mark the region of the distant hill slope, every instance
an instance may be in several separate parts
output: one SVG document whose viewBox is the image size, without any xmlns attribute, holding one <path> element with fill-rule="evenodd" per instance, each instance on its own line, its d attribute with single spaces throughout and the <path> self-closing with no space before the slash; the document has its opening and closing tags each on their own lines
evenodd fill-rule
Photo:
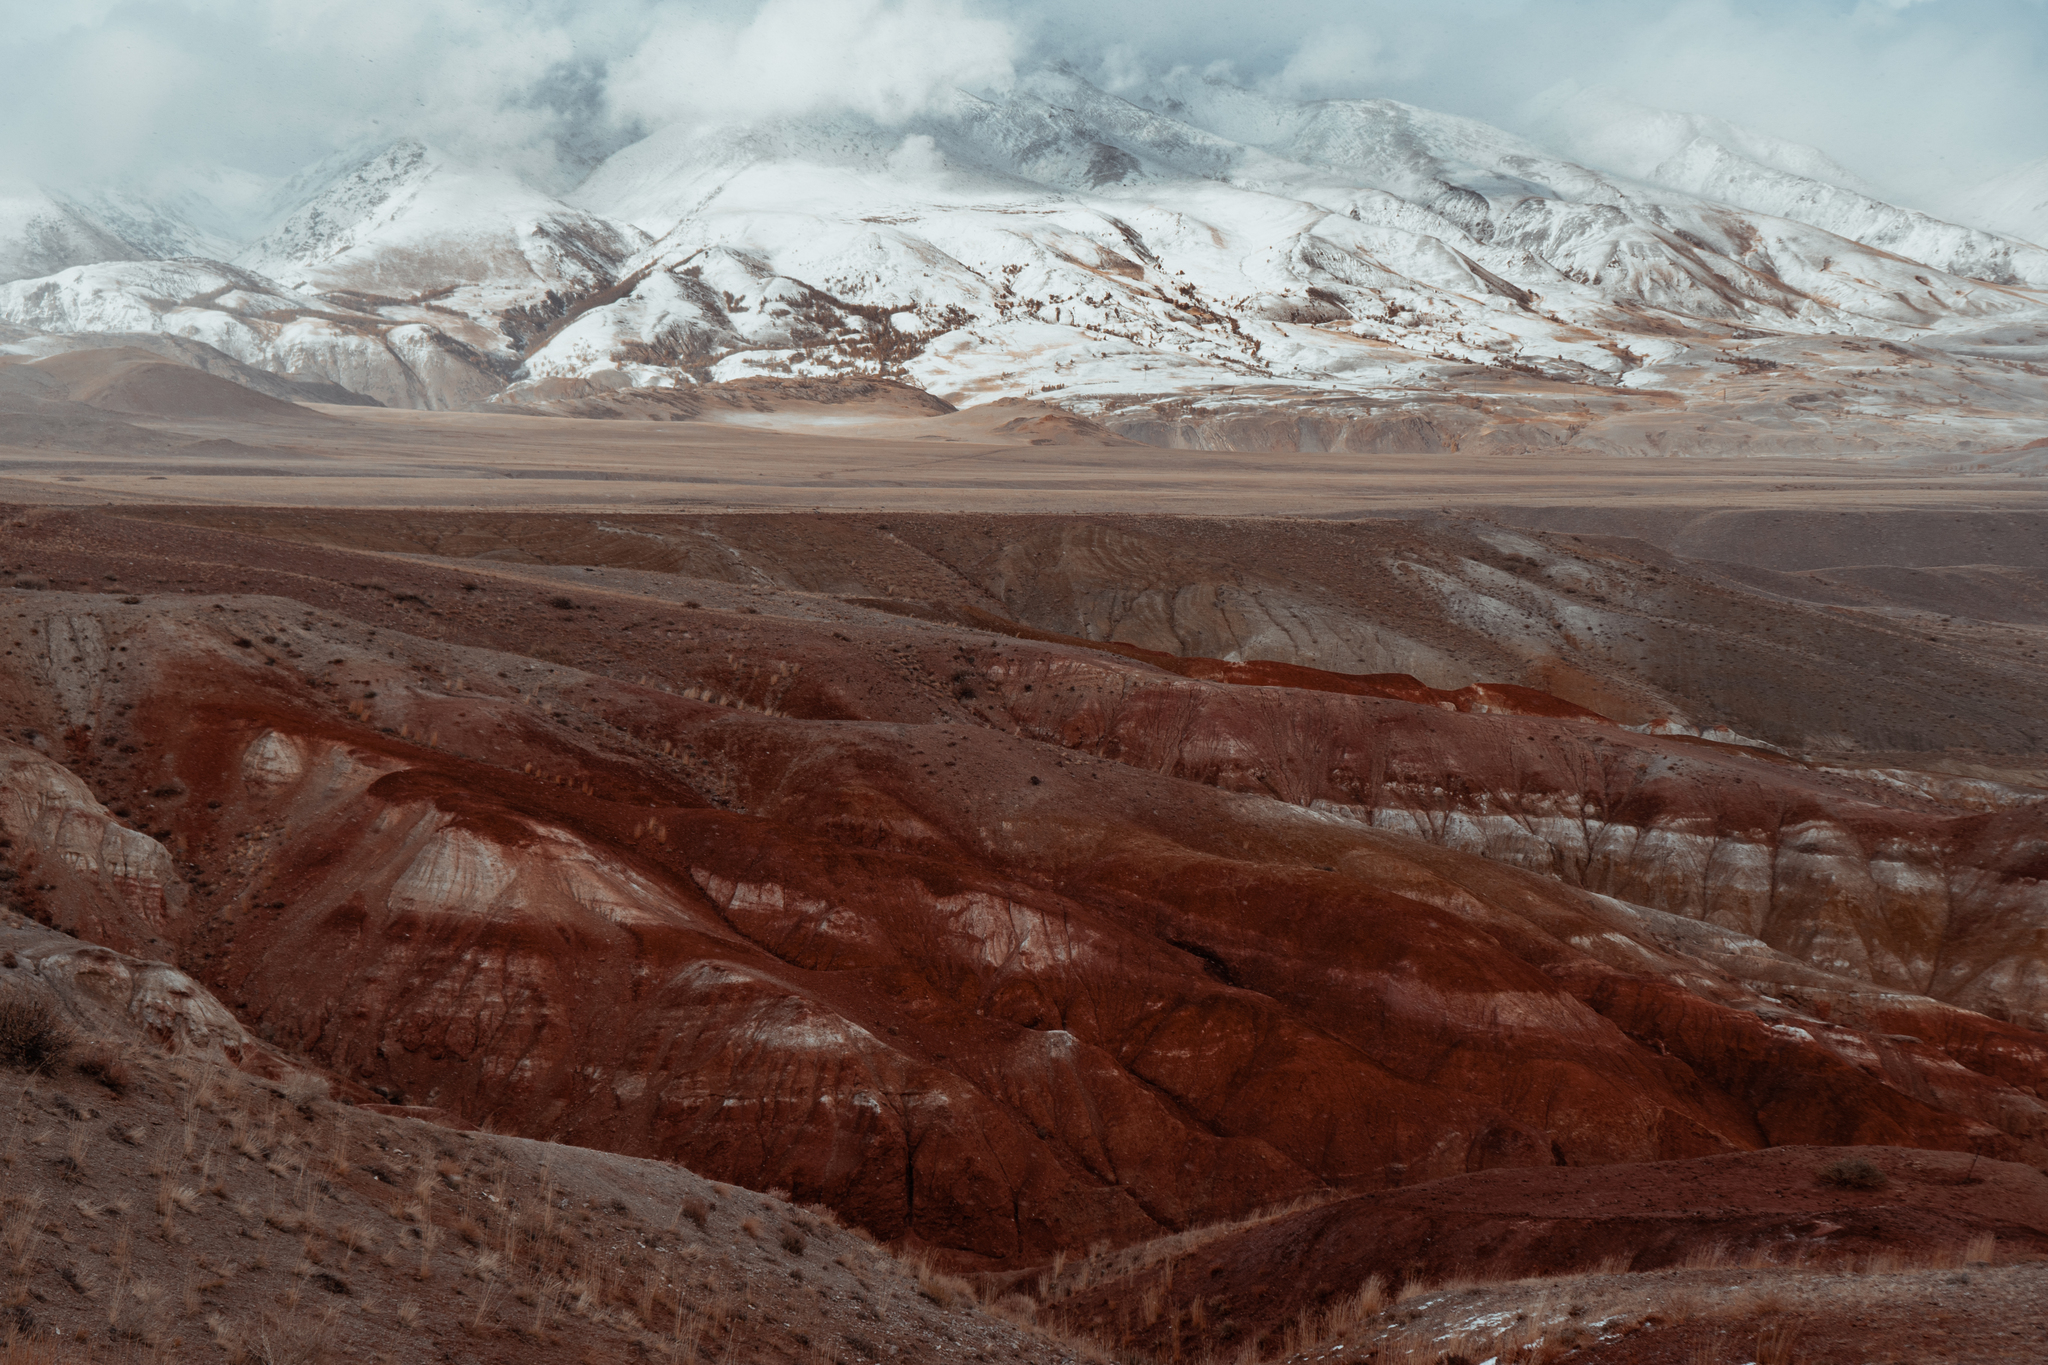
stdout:
<svg viewBox="0 0 2048 1365">
<path fill-rule="evenodd" d="M 2048 242 L 2048 158 L 2019 167 L 1991 181 L 1963 198 L 1958 205 L 1958 212 L 1969 220 L 2037 242 Z"/>
<path fill-rule="evenodd" d="M 2015 237 L 1949 222 L 1882 201 L 1875 190 L 1815 148 L 1784 142 L 1707 117 L 1646 107 L 1610 91 L 1583 91 L 1554 106 L 1544 124 L 1550 141 L 1589 162 L 1643 181 L 1821 228 L 1845 238 L 1965 277 L 2048 288 L 2048 251 L 2037 244 L 2042 232 L 2018 232 Z M 1983 219 L 1964 204 L 1957 209 L 1967 222 Z"/>
</svg>

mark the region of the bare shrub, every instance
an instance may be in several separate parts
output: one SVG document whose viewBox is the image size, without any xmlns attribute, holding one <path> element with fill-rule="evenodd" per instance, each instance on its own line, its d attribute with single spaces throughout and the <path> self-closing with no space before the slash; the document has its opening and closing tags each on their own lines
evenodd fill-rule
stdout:
<svg viewBox="0 0 2048 1365">
<path fill-rule="evenodd" d="M 1889 1183 L 1889 1178 L 1880 1168 L 1864 1158 L 1843 1158 L 1830 1163 L 1819 1171 L 1816 1178 L 1820 1183 L 1836 1188 L 1862 1190 L 1884 1189 Z"/>
<path fill-rule="evenodd" d="M 1678 1263 L 1678 1268 L 1689 1270 L 1708 1270 L 1725 1268 L 1735 1264 L 1737 1259 L 1725 1240 L 1717 1240 L 1711 1243 L 1691 1248 Z"/>
<path fill-rule="evenodd" d="M 0 1065 L 31 1071 L 43 1071 L 64 1056 L 72 1046 L 74 1035 L 47 998 L 16 989 L 0 993 Z"/>
<path fill-rule="evenodd" d="M 286 1102 L 306 1116 L 311 1117 L 311 1106 L 317 1101 L 329 1098 L 331 1091 L 328 1081 L 311 1073 L 299 1072 L 291 1075 L 282 1083 L 281 1092 Z"/>
</svg>

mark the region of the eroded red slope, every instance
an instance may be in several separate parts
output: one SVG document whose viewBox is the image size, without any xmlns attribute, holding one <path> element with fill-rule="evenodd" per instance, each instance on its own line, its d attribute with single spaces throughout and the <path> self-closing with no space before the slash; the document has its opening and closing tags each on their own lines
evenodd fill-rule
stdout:
<svg viewBox="0 0 2048 1365">
<path fill-rule="evenodd" d="M 677 1159 L 719 1178 L 825 1200 L 874 1229 L 998 1265 L 1209 1220 L 1311 1189 L 1376 1189 L 1474 1170 L 1692 1157 L 1796 1141 L 2036 1151 L 2048 1065 L 2040 1034 L 1941 1003 L 1873 971 L 1825 970 L 1728 927 L 1743 905 L 1885 944 L 1899 904 L 1842 893 L 1838 876 L 1859 866 L 1944 867 L 1982 890 L 1986 936 L 2024 934 L 2029 811 L 1970 816 L 1854 778 L 1566 716 L 1470 713 L 1354 692 L 1208 682 L 1073 644 L 1006 637 L 801 600 L 780 617 L 578 589 L 569 610 L 552 584 L 176 528 L 139 547 L 111 533 L 65 552 L 258 596 L 10 594 L 7 779 L 0 800 L 20 900 L 70 929 L 180 961 L 268 1037 L 392 1093 L 516 1131 Z M 1596 895 L 1603 877 L 1699 900 L 1708 923 Z M 1985 954 L 1979 971 L 2023 992 L 2025 956 Z M 1955 947 L 1942 926 L 1898 941 Z"/>
</svg>

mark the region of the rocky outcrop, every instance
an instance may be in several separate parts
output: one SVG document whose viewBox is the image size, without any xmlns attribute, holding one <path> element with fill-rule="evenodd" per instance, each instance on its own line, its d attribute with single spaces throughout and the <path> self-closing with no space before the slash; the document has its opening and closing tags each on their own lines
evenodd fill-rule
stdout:
<svg viewBox="0 0 2048 1365">
<path fill-rule="evenodd" d="M 298 1075 L 313 1080 L 306 1070 L 254 1036 L 197 980 L 169 964 L 130 956 L 44 927 L 10 911 L 0 912 L 0 991 L 50 1000 L 79 1037 L 118 1044 L 145 1044 L 154 1050 L 234 1068 L 273 1079 Z"/>
<path fill-rule="evenodd" d="M 23 907 L 43 912 L 53 924 L 92 941 L 125 948 L 167 944 L 187 899 L 187 890 L 165 845 L 117 820 L 67 768 L 31 748 L 0 740 L 0 837 L 9 840 L 8 898 Z M 55 709 L 67 714 L 71 703 L 64 689 L 58 688 Z"/>
</svg>

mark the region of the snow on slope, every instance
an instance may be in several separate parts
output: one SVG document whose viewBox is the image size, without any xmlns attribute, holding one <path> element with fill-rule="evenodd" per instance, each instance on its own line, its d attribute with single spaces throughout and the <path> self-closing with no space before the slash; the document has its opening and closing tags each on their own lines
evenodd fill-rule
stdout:
<svg viewBox="0 0 2048 1365">
<path fill-rule="evenodd" d="M 50 191 L 33 186 L 0 191 L 0 282 L 51 274 L 71 266 L 134 257 L 144 253 L 84 207 Z"/>
<path fill-rule="evenodd" d="M 732 130 L 704 138 L 663 135 L 617 154 L 581 189 L 580 201 L 654 229 L 671 225 L 641 265 L 648 272 L 629 297 L 587 313 L 527 363 L 536 374 L 582 373 L 613 336 L 635 353 L 704 359 L 745 346 L 721 372 L 805 364 L 814 357 L 860 364 L 878 350 L 903 352 L 910 375 L 951 391 L 966 391 L 978 378 L 1013 391 L 1028 372 L 1039 386 L 1074 384 L 1086 373 L 1107 384 L 1178 371 L 1194 382 L 1268 373 L 1230 306 L 1202 302 L 1202 283 L 1230 282 L 1240 312 L 1251 294 L 1242 276 L 1188 281 L 1162 266 L 1135 220 L 1150 219 L 1161 238 L 1209 241 L 1225 229 L 1212 222 L 1195 229 L 1149 202 L 1167 183 L 1183 199 L 1202 196 L 1205 187 L 1146 167 L 1055 108 L 1019 99 L 997 107 L 963 95 L 917 131 L 887 130 L 847 118 Z M 1300 205 L 1230 192 L 1206 217 L 1242 220 L 1243 246 L 1256 254 L 1274 232 L 1298 231 L 1327 213 Z M 1119 182 L 1135 180 L 1143 197 L 1127 204 L 1111 197 Z M 1075 194 L 1073 183 L 1095 186 L 1099 197 Z"/>
<path fill-rule="evenodd" d="M 162 193 L 138 186 L 92 186 L 70 193 L 65 197 L 123 242 L 128 249 L 126 259 L 153 260 L 185 257 L 224 259 L 237 250 L 231 216 L 219 210 L 202 192 L 191 188 L 172 188 Z"/>
<path fill-rule="evenodd" d="M 77 266 L 48 277 L 0 284 L 0 319 L 41 332 L 61 334 L 157 332 L 199 340 L 255 368 L 328 381 L 398 407 L 452 407 L 483 400 L 501 387 L 502 379 L 481 356 L 429 321 L 387 318 L 337 309 L 331 302 L 282 289 L 260 276 L 217 262 L 183 259 L 166 261 L 116 261 Z"/>
<path fill-rule="evenodd" d="M 1957 205 L 1959 216 L 1995 231 L 2005 233 L 2038 244 L 2048 244 L 2048 158 L 2021 166 L 1959 198 Z"/>
<path fill-rule="evenodd" d="M 1598 89 L 1579 91 L 1554 103 L 1542 121 L 1547 140 L 1588 162 L 1642 181 L 1805 224 L 1952 273 L 1996 282 L 2048 287 L 2048 249 L 1882 202 L 1869 187 L 1817 149 L 1774 139 L 1709 117 L 1656 109 Z"/>
<path fill-rule="evenodd" d="M 216 166 L 203 166 L 183 172 L 176 180 L 62 187 L 35 186 L 0 192 L 0 282 L 49 274 L 70 266 L 117 260 L 146 260 L 188 257 L 220 258 L 231 255 L 253 215 L 252 209 L 271 188 L 265 178 Z"/>
<path fill-rule="evenodd" d="M 407 141 L 322 162 L 278 191 L 271 229 L 234 264 L 72 269 L 0 291 L 0 320 L 33 330 L 152 329 L 203 338 L 252 365 L 311 370 L 395 404 L 456 407 L 527 379 L 668 383 L 760 373 L 888 372 L 965 401 L 1025 392 L 1081 397 L 1239 386 L 1340 391 L 1417 382 L 1447 366 L 1488 365 L 1601 384 L 1658 384 L 1687 365 L 1732 365 L 1727 351 L 1764 334 L 1969 343 L 2040 333 L 2048 300 L 1989 278 L 2027 278 L 2047 252 L 1878 203 L 1817 152 L 1650 110 L 1608 140 L 1628 174 L 1609 173 L 1481 123 L 1380 99 L 1289 103 L 1182 72 L 1120 98 L 1063 69 L 1044 69 L 996 97 L 955 92 L 904 125 L 845 114 L 657 132 L 609 157 L 565 203 L 510 174 Z"/>
<path fill-rule="evenodd" d="M 47 332 L 160 331 L 205 341 L 246 363 L 280 372 L 304 371 L 396 406 L 460 407 L 495 394 L 519 363 L 520 320 L 566 295 L 580 295 L 612 283 L 614 266 L 645 241 L 644 234 L 567 206 L 500 170 L 462 165 L 414 141 L 324 163 L 278 192 L 282 221 L 231 264 L 194 258 L 218 240 L 172 241 L 168 229 L 120 255 L 132 258 L 177 254 L 178 260 L 135 259 L 60 272 L 0 289 L 0 319 Z"/>
<path fill-rule="evenodd" d="M 350 165 L 238 258 L 238 263 L 291 287 L 381 295 L 415 295 L 456 287 L 480 288 L 510 297 L 548 288 L 586 288 L 610 282 L 612 268 L 642 242 L 634 234 L 547 196 L 507 171 L 460 164 L 416 141 L 406 139 Z"/>
<path fill-rule="evenodd" d="M 1034 72 L 999 100 L 957 95 L 905 128 L 883 128 L 846 116 L 688 134 L 673 129 L 614 154 L 573 197 L 662 238 L 637 260 L 633 291 L 586 313 L 527 360 L 532 374 L 589 375 L 606 357 L 724 376 L 756 369 L 870 363 L 887 350 L 918 383 L 964 397 L 1034 386 L 1079 392 L 1262 380 L 1347 383 L 1410 359 L 1526 363 L 1555 372 L 1616 374 L 1674 347 L 1633 311 L 1657 309 L 1685 328 L 1890 333 L 2038 313 L 2039 301 L 1871 249 L 1805 224 L 1604 175 L 1485 125 L 1382 100 L 1288 104 L 1195 77 L 1161 84 L 1141 103 L 1112 96 L 1064 70 Z"/>
</svg>

